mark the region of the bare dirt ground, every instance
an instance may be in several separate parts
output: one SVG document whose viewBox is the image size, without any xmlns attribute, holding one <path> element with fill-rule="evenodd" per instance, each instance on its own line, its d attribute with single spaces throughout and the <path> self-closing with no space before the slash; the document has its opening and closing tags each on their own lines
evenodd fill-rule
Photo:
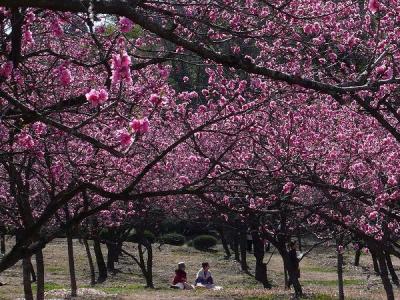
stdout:
<svg viewBox="0 0 400 300">
<path fill-rule="evenodd" d="M 177 247 L 164 245 L 159 250 L 157 244 L 154 250 L 154 277 L 155 289 L 145 289 L 143 279 L 138 268 L 130 258 L 124 256 L 117 265 L 118 273 L 109 277 L 105 283 L 89 287 L 89 269 L 83 245 L 75 241 L 75 257 L 78 281 L 81 296 L 77 299 L 122 299 L 126 300 L 179 299 L 239 299 L 256 300 L 291 299 L 292 292 L 282 289 L 284 283 L 282 262 L 278 254 L 274 254 L 268 265 L 268 275 L 273 285 L 272 290 L 265 290 L 256 282 L 254 278 L 240 271 L 240 266 L 236 261 L 224 259 L 222 250 L 219 246 L 216 252 L 201 252 L 187 246 Z M 332 249 L 319 248 L 301 261 L 301 282 L 308 299 L 323 300 L 337 299 L 336 255 Z M 362 255 L 360 267 L 352 267 L 353 251 L 347 251 L 345 257 L 344 280 L 346 299 L 369 300 L 385 299 L 385 295 L 379 278 L 373 274 L 372 264 L 369 256 Z M 44 251 L 46 280 L 46 299 L 65 299 L 68 295 L 69 284 L 66 241 L 59 239 L 47 246 Z M 203 261 L 208 261 L 217 284 L 223 286 L 224 290 L 216 291 L 207 291 L 203 290 L 187 291 L 175 290 L 168 288 L 178 261 L 186 261 L 189 281 L 193 281 L 195 275 Z M 23 299 L 22 280 L 22 269 L 20 263 L 0 275 L 0 282 L 7 283 L 0 288 L 0 300 Z M 254 272 L 254 257 L 249 253 L 250 273 Z M 400 270 L 400 260 L 393 258 L 396 270 Z M 134 253 L 133 244 L 128 244 L 124 248 Z M 396 299 L 400 299 L 400 293 L 396 290 Z M 266 262 L 272 253 L 266 253 Z M 102 254 L 106 254 L 105 248 Z"/>
</svg>

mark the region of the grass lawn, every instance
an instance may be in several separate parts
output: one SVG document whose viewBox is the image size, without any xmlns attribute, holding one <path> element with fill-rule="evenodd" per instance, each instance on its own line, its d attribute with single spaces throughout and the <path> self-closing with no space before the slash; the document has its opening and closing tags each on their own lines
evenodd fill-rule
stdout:
<svg viewBox="0 0 400 300">
<path fill-rule="evenodd" d="M 154 246 L 154 279 L 155 289 L 146 289 L 140 271 L 130 258 L 124 256 L 116 266 L 121 271 L 114 275 L 109 277 L 106 282 L 89 287 L 89 269 L 86 258 L 84 248 L 78 241 L 74 241 L 78 284 L 83 295 L 77 299 L 122 299 L 126 300 L 179 299 L 236 299 L 255 300 L 290 299 L 291 292 L 283 289 L 283 271 L 281 258 L 275 254 L 268 265 L 268 276 L 274 287 L 270 290 L 263 290 L 253 277 L 240 271 L 240 266 L 236 261 L 224 259 L 222 248 L 218 246 L 216 252 L 202 252 L 187 246 L 178 247 L 165 245 L 160 248 Z M 333 250 L 320 248 L 301 261 L 301 282 L 308 299 L 321 300 L 337 299 L 337 276 L 335 270 L 336 259 Z M 352 253 L 348 253 L 345 257 L 346 263 L 344 270 L 344 283 L 346 299 L 369 300 L 385 299 L 385 295 L 380 282 L 380 278 L 373 274 L 370 257 L 362 255 L 360 267 L 354 267 L 351 263 L 353 259 Z M 44 252 L 46 276 L 45 275 L 47 299 L 59 299 L 68 295 L 69 284 L 66 245 L 66 241 L 60 239 L 53 242 L 45 248 Z M 216 291 L 199 290 L 189 291 L 183 291 L 170 289 L 169 284 L 172 279 L 176 265 L 180 261 L 185 261 L 187 268 L 189 282 L 193 280 L 203 261 L 208 261 L 217 284 L 223 286 L 224 290 Z M 18 264 L 0 275 L 0 281 L 7 285 L 0 287 L 0 299 L 9 300 L 23 297 L 21 264 Z M 254 272 L 254 257 L 249 253 L 250 274 Z M 395 269 L 400 270 L 400 261 L 393 257 Z M 127 244 L 124 249 L 134 252 L 133 244 Z M 265 261 L 270 257 L 267 253 Z M 400 292 L 396 295 L 400 300 Z M 34 292 L 37 287 L 33 284 Z M 103 254 L 107 253 L 104 247 Z"/>
</svg>

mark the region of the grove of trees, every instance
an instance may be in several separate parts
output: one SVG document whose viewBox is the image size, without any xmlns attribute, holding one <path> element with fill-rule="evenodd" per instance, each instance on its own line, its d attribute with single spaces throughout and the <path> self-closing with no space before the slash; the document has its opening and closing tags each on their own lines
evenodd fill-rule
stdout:
<svg viewBox="0 0 400 300">
<path fill-rule="evenodd" d="M 283 259 L 284 267 L 298 294 L 303 292 L 288 255 L 287 244 L 293 237 L 314 236 L 321 242 L 333 241 L 338 253 L 339 296 L 344 300 L 342 258 L 345 247 L 367 248 L 372 255 L 388 300 L 395 299 L 393 288 L 399 281 L 392 264 L 392 257 L 400 258 L 399 232 L 400 228 L 400 2 L 393 0 L 163 0 L 0 0 L 0 235 L 15 235 L 15 243 L 0 260 L 0 273 L 22 261 L 25 299 L 34 299 L 31 285 L 32 257 L 36 260 L 37 299 L 44 299 L 44 265 L 43 248 L 55 238 L 67 238 L 72 295 L 76 294 L 73 239 L 80 238 L 85 245 L 91 269 L 91 283 L 104 281 L 121 254 L 130 256 L 143 272 L 147 286 L 152 287 L 152 254 L 153 234 L 161 234 L 164 218 L 205 221 L 220 234 L 227 255 L 232 255 L 227 244 L 233 241 L 235 258 L 241 261 L 242 270 L 247 271 L 244 242 L 247 229 L 251 230 L 256 260 L 256 279 L 266 288 L 270 288 L 264 257 L 263 240 L 270 241 Z M 130 253 L 122 248 L 125 241 L 138 243 L 138 253 Z M 101 243 L 107 244 L 107 261 L 103 257 Z M 94 264 L 99 269 L 99 277 L 95 279 Z M 93 241 L 94 253 L 90 250 L 88 240 Z"/>
</svg>

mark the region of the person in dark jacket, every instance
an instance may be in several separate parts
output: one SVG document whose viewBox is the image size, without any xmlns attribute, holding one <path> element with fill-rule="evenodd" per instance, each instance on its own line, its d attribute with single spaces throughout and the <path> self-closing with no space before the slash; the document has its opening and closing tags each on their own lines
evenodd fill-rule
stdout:
<svg viewBox="0 0 400 300">
<path fill-rule="evenodd" d="M 178 269 L 175 270 L 175 276 L 172 283 L 171 287 L 173 288 L 186 289 L 193 289 L 193 286 L 187 283 L 187 275 L 185 271 L 185 266 L 184 262 L 180 262 L 179 264 L 178 262 Z"/>
</svg>

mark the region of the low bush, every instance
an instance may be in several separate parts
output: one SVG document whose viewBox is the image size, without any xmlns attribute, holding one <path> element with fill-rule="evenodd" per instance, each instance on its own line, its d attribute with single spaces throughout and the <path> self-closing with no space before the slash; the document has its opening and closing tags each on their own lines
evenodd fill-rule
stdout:
<svg viewBox="0 0 400 300">
<path fill-rule="evenodd" d="M 142 242 L 146 240 L 150 242 L 151 244 L 155 242 L 155 235 L 151 232 L 147 230 L 145 230 L 142 235 L 142 236 L 139 235 L 134 231 L 129 234 L 126 239 L 127 242 L 138 243 L 141 239 L 142 241 Z"/>
<path fill-rule="evenodd" d="M 184 245 L 185 241 L 185 237 L 183 235 L 176 233 L 169 233 L 164 235 L 159 239 L 163 242 L 163 243 L 171 245 L 180 246 Z"/>
<path fill-rule="evenodd" d="M 210 235 L 202 235 L 195 237 L 193 240 L 193 247 L 199 250 L 207 250 L 213 247 L 217 244 L 217 239 L 214 237 Z"/>
</svg>

